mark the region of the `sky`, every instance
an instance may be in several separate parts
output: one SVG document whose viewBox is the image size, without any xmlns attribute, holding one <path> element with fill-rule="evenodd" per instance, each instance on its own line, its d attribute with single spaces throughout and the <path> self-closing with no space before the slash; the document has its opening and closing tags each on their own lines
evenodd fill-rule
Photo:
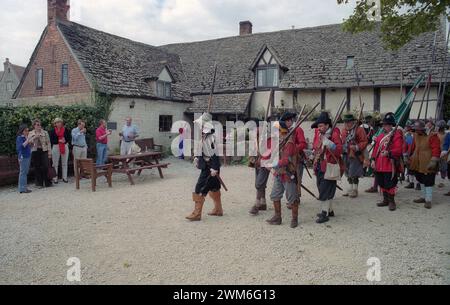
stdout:
<svg viewBox="0 0 450 305">
<path fill-rule="evenodd" d="M 355 5 L 355 0 L 346 5 L 337 5 L 337 0 L 147 0 L 71 0 L 70 20 L 96 29 L 152 45 L 204 40 L 238 35 L 240 21 L 249 20 L 253 23 L 253 33 L 306 27 L 339 23 L 350 16 Z M 0 0 L 0 61 L 4 62 L 6 57 L 15 64 L 26 66 L 33 51 L 47 23 L 47 0 Z"/>
</svg>

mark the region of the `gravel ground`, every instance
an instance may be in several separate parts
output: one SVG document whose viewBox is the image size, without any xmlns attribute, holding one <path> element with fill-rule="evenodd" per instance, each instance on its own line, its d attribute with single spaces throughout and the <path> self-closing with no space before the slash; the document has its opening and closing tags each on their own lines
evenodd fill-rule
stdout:
<svg viewBox="0 0 450 305">
<path fill-rule="evenodd" d="M 166 178 L 161 181 L 156 171 L 147 173 L 136 180 L 137 186 L 130 186 L 125 176 L 119 175 L 113 176 L 113 189 L 109 189 L 101 182 L 96 193 L 91 192 L 87 181 L 82 182 L 82 190 L 76 191 L 73 182 L 45 190 L 35 190 L 32 195 L 18 195 L 13 187 L 0 189 L 0 284 L 70 284 L 66 279 L 68 257 L 77 257 L 81 260 L 82 284 L 370 284 L 366 278 L 368 258 L 379 257 L 381 264 L 381 284 L 450 284 L 450 200 L 442 194 L 450 189 L 450 183 L 435 192 L 435 205 L 432 210 L 425 210 L 421 204 L 410 203 L 419 193 L 401 188 L 398 198 L 399 210 L 390 213 L 387 208 L 376 208 L 377 194 L 364 194 L 357 200 L 346 199 L 339 194 L 336 201 L 337 217 L 327 224 L 319 225 L 314 222 L 319 205 L 310 195 L 304 194 L 300 211 L 300 227 L 294 230 L 289 227 L 290 218 L 287 209 L 283 209 L 284 221 L 282 226 L 272 227 L 264 222 L 272 215 L 272 210 L 253 218 L 247 213 L 254 201 L 253 170 L 243 166 L 224 167 L 222 175 L 230 191 L 223 194 L 225 214 L 221 219 L 205 215 L 212 207 L 211 200 L 207 200 L 203 222 L 189 223 L 183 218 L 192 211 L 191 193 L 198 174 L 188 162 L 170 159 L 171 166 L 165 173 Z M 305 176 L 306 184 L 316 192 L 313 182 Z M 364 179 L 361 188 L 367 188 L 372 179 Z"/>
</svg>

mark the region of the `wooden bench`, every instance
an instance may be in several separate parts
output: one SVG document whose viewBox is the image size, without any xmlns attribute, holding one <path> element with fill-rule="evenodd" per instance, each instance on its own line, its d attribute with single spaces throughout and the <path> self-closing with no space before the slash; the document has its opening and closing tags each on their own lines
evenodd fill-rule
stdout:
<svg viewBox="0 0 450 305">
<path fill-rule="evenodd" d="M 80 181 L 82 177 L 86 177 L 91 180 L 91 185 L 93 193 L 96 191 L 96 184 L 97 178 L 103 176 L 107 178 L 108 186 L 112 188 L 112 179 L 113 165 L 111 164 L 96 166 L 93 159 L 77 159 L 77 171 L 75 175 L 76 183 L 76 189 L 79 190 L 80 188 Z"/>
<path fill-rule="evenodd" d="M 19 174 L 19 166 L 17 156 L 0 156 L 0 185 L 7 185 L 11 183 L 17 183 L 18 178 Z"/>
<path fill-rule="evenodd" d="M 155 144 L 153 138 L 143 138 L 145 139 L 140 139 L 135 141 L 136 144 L 141 148 L 143 152 L 148 151 L 153 151 L 162 152 L 163 150 L 163 145 Z"/>
</svg>

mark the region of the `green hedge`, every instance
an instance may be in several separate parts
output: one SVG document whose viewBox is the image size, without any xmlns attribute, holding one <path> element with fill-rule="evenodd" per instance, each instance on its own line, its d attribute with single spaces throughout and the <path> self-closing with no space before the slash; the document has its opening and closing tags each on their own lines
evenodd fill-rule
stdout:
<svg viewBox="0 0 450 305">
<path fill-rule="evenodd" d="M 0 155 L 12 155 L 16 154 L 15 141 L 18 128 L 22 123 L 27 124 L 31 128 L 32 121 L 37 118 L 41 120 L 43 128 L 48 131 L 52 128 L 52 123 L 55 118 L 62 118 L 65 122 L 68 129 L 76 128 L 78 119 L 84 119 L 87 123 L 88 134 L 87 139 L 90 147 L 93 149 L 95 141 L 95 129 L 97 128 L 99 120 L 103 118 L 104 111 L 97 107 L 81 105 L 74 106 L 32 106 L 10 107 L 0 106 L 0 128 L 1 132 L 0 141 Z"/>
</svg>

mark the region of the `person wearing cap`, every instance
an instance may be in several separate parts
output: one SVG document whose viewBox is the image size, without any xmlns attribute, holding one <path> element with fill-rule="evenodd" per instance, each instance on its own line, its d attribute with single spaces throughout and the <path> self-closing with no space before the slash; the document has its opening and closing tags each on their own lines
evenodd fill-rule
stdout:
<svg viewBox="0 0 450 305">
<path fill-rule="evenodd" d="M 59 162 L 61 159 L 62 171 L 62 178 L 64 183 L 68 183 L 68 172 L 69 148 L 69 144 L 71 141 L 71 133 L 68 128 L 66 128 L 62 119 L 56 118 L 54 121 L 54 128 L 50 132 L 50 141 L 52 145 L 52 156 L 53 166 L 57 174 L 58 172 Z M 56 175 L 53 182 L 58 185 L 58 175 Z"/>
<path fill-rule="evenodd" d="M 412 171 L 414 171 L 417 181 L 422 185 L 423 195 L 421 198 L 414 200 L 415 203 L 425 203 L 424 207 L 428 209 L 432 209 L 432 196 L 433 188 L 435 184 L 436 174 L 439 168 L 439 162 L 441 155 L 441 146 L 439 138 L 436 132 L 422 121 L 416 121 L 414 125 L 415 136 L 413 141 L 412 148 L 413 153 L 410 159 L 410 167 Z"/>
<path fill-rule="evenodd" d="M 27 194 L 33 192 L 27 188 L 27 178 L 30 166 L 31 160 L 31 154 L 32 144 L 34 140 L 34 137 L 29 137 L 29 130 L 27 125 L 21 125 L 18 131 L 16 141 L 16 149 L 18 156 L 19 168 L 19 172 L 18 189 L 20 194 Z"/>
<path fill-rule="evenodd" d="M 364 152 L 368 144 L 368 139 L 365 130 L 357 124 L 357 120 L 352 113 L 344 115 L 344 123 L 345 125 L 342 131 L 342 142 L 344 143 L 343 150 L 343 157 L 346 168 L 345 172 L 348 179 L 349 185 L 348 192 L 343 195 L 355 199 L 358 195 L 359 178 L 364 176 Z"/>
<path fill-rule="evenodd" d="M 291 136 L 279 153 L 279 158 L 275 158 L 272 164 L 272 168 L 274 177 L 274 181 L 271 194 L 271 199 L 273 203 L 275 212 L 273 217 L 266 222 L 272 225 L 282 225 L 281 200 L 285 194 L 287 201 L 291 208 L 292 216 L 290 227 L 294 228 L 298 227 L 298 216 L 300 200 L 298 189 L 298 183 L 299 181 L 297 176 L 298 162 L 298 154 L 296 148 L 294 137 Z M 287 126 L 285 121 L 281 120 L 275 123 L 275 127 L 279 130 L 279 139 L 280 143 L 285 139 L 289 132 L 288 126 Z"/>
<path fill-rule="evenodd" d="M 372 163 L 372 167 L 375 171 L 375 177 L 383 195 L 383 200 L 376 206 L 383 207 L 388 206 L 390 211 L 395 211 L 397 207 L 395 200 L 399 174 L 397 166 L 398 163 L 403 154 L 404 139 L 403 134 L 400 130 L 393 128 L 396 126 L 396 122 L 394 113 L 388 113 L 384 116 L 382 131 L 375 139 L 375 144 L 371 159 Z"/>
<path fill-rule="evenodd" d="M 447 177 L 448 164 L 447 166 L 447 155 L 441 153 L 441 156 L 439 164 L 439 169 L 441 181 L 438 185 L 439 188 L 443 188 L 445 186 L 444 182 Z M 446 130 L 447 128 L 447 123 L 443 120 L 439 121 L 436 125 L 437 127 L 437 134 L 439 138 L 441 145 L 441 152 L 446 150 L 444 150 L 445 137 L 447 136 Z"/>
<path fill-rule="evenodd" d="M 212 122 L 212 118 L 210 114 L 204 113 L 200 118 L 194 121 L 195 129 L 200 128 L 201 132 L 201 139 L 194 150 L 195 155 L 194 162 L 195 166 L 202 171 L 201 172 L 194 190 L 192 197 L 195 204 L 194 210 L 190 215 L 185 218 L 191 221 L 201 221 L 203 206 L 207 195 L 209 194 L 214 203 L 214 209 L 207 215 L 220 217 L 223 216 L 223 211 L 221 199 L 221 184 L 219 178 L 221 165 L 217 148 L 215 130 Z"/>
<path fill-rule="evenodd" d="M 341 177 L 332 180 L 326 178 L 327 167 L 331 168 L 339 165 L 342 177 L 343 167 L 341 156 L 343 148 L 340 131 L 337 127 L 332 130 L 332 122 L 328 112 L 322 112 L 314 124 L 310 127 L 316 130 L 313 142 L 314 162 L 314 169 L 317 180 L 317 185 L 319 192 L 319 200 L 321 203 L 321 209 L 316 222 L 320 224 L 329 221 L 329 217 L 334 217 L 333 200 L 336 194 L 337 182 Z"/>
<path fill-rule="evenodd" d="M 257 130 L 257 135 L 255 143 L 254 142 L 256 151 L 259 151 L 259 156 L 253 159 L 249 166 L 254 167 L 255 171 L 255 178 L 256 200 L 255 204 L 252 207 L 249 212 L 251 215 L 255 216 L 259 214 L 259 211 L 266 211 L 267 207 L 266 194 L 267 184 L 270 174 L 270 169 L 262 163 L 270 162 L 271 154 L 271 138 L 268 138 L 266 134 L 264 134 L 265 129 L 261 124 Z M 260 151 L 260 145 L 266 141 L 265 151 Z M 254 121 L 258 123 L 258 119 Z"/>
</svg>

